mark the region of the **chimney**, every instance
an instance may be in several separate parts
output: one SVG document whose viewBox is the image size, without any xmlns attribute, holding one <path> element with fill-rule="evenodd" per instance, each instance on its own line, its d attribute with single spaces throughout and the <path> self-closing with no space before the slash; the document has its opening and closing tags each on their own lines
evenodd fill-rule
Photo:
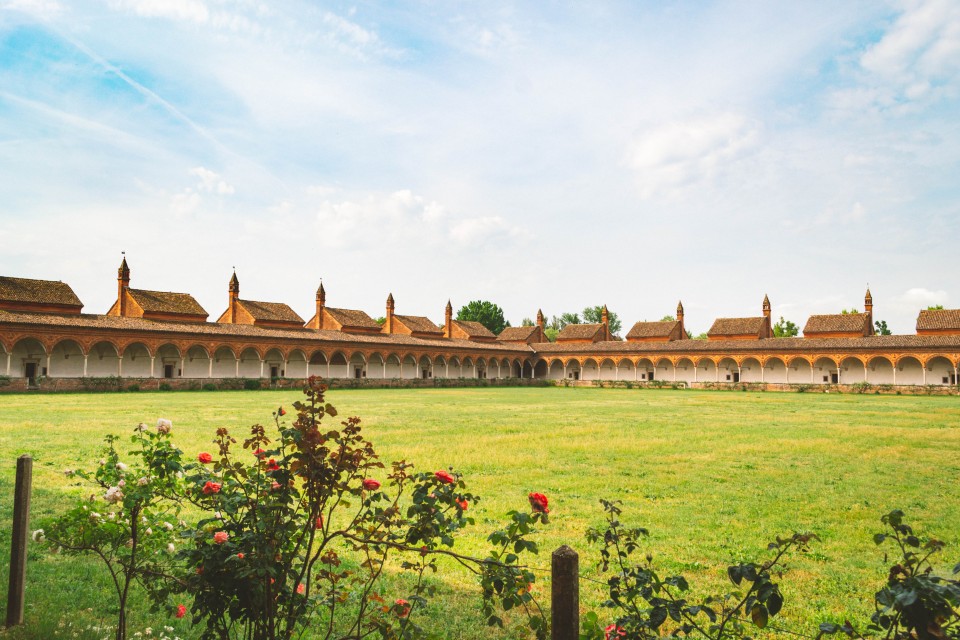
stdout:
<svg viewBox="0 0 960 640">
<path fill-rule="evenodd" d="M 865 296 L 864 304 L 865 312 L 868 317 L 867 319 L 868 325 L 868 335 L 874 335 L 874 330 L 873 317 L 872 313 L 873 307 L 873 301 L 871 293 L 868 286 Z"/>
<path fill-rule="evenodd" d="M 771 305 L 768 296 L 765 294 L 762 307 L 765 320 L 764 334 L 761 338 L 768 338 L 772 337 L 771 310 Z"/>
<path fill-rule="evenodd" d="M 444 338 L 452 338 L 452 315 L 453 315 L 451 303 L 449 299 L 445 309 L 445 321 Z"/>
<path fill-rule="evenodd" d="M 326 297 L 324 288 L 321 280 L 320 284 L 316 293 L 316 313 L 317 323 L 316 328 L 322 330 L 324 327 L 324 316 L 323 318 Z"/>
<path fill-rule="evenodd" d="M 604 305 L 602 309 L 601 321 L 603 326 L 604 336 L 604 341 L 609 341 L 611 338 L 609 327 L 609 313 L 606 305 Z"/>
<path fill-rule="evenodd" d="M 127 315 L 126 291 L 129 287 L 130 279 L 130 270 L 124 256 L 122 262 L 118 270 L 118 304 L 119 316 L 123 317 Z"/>
<path fill-rule="evenodd" d="M 545 322 L 545 318 L 542 312 L 542 310 L 538 309 L 536 319 L 536 323 L 540 330 L 541 334 L 541 338 L 545 339 L 545 328 L 546 330 Z"/>
<path fill-rule="evenodd" d="M 686 333 L 685 334 L 684 317 L 684 310 L 682 305 L 682 301 L 678 301 L 678 304 L 676 312 L 676 318 L 680 325 L 680 340 L 685 339 Z"/>
<path fill-rule="evenodd" d="M 228 307 L 229 315 L 229 322 L 233 324 L 237 323 L 237 302 L 239 298 L 239 291 L 240 293 L 239 282 L 235 270 L 234 271 L 228 285 L 229 297 Z"/>
<path fill-rule="evenodd" d="M 386 304 L 386 320 L 383 328 L 383 332 L 389 334 L 393 334 L 394 324 L 394 311 L 395 305 L 392 293 L 389 293 Z"/>
</svg>

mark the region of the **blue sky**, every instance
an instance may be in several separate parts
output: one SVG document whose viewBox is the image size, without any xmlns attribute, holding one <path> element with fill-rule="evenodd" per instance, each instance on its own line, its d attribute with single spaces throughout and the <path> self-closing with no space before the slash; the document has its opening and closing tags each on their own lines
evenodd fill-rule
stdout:
<svg viewBox="0 0 960 640">
<path fill-rule="evenodd" d="M 960 8 L 956 1 L 751 3 L 261 2 L 253 0 L 0 0 L 0 274 L 69 281 L 91 312 L 105 313 L 115 296 L 115 268 L 126 250 L 135 287 L 192 292 L 214 318 L 225 308 L 231 267 L 236 266 L 244 298 L 286 302 L 308 319 L 321 276 L 331 304 L 382 315 L 386 295 L 393 291 L 399 312 L 441 320 L 448 297 L 456 308 L 474 299 L 494 300 L 515 324 L 542 308 L 548 316 L 605 302 L 629 324 L 671 313 L 682 298 L 689 328 L 704 332 L 715 318 L 759 315 L 763 294 L 769 294 L 774 312 L 803 325 L 808 315 L 861 306 L 868 282 L 875 298 L 875 314 L 899 333 L 912 333 L 917 311 L 932 304 L 960 307 L 956 257 L 960 228 Z"/>
</svg>

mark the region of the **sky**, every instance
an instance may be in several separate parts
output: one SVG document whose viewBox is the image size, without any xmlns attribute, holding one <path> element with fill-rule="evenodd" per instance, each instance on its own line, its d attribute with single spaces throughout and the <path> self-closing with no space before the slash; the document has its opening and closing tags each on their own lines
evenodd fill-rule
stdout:
<svg viewBox="0 0 960 640">
<path fill-rule="evenodd" d="M 671 314 L 682 299 L 688 330 L 705 332 L 716 317 L 758 316 L 766 293 L 774 313 L 802 326 L 809 315 L 861 308 L 868 285 L 874 297 L 874 315 L 897 333 L 914 333 L 917 312 L 931 304 L 960 308 L 960 4 L 956 0 L 752 2 L 533 2 L 418 0 L 403 2 L 299 2 L 295 0 L 0 0 L 0 274 L 66 281 L 92 313 L 105 313 L 116 297 L 116 270 L 125 251 L 135 288 L 191 292 L 215 320 L 227 305 L 227 284 L 235 267 L 244 299 L 284 302 L 309 319 L 321 277 L 329 305 L 382 314 L 391 291 L 399 314 L 425 315 L 440 323 L 448 298 L 456 309 L 475 299 L 495 301 L 514 325 L 542 310 L 548 316 L 606 303 L 626 325 Z"/>
</svg>

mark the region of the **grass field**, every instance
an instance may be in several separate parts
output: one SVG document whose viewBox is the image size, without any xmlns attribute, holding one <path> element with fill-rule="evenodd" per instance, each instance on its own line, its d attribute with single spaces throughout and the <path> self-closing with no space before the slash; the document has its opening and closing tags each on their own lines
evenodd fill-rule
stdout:
<svg viewBox="0 0 960 640">
<path fill-rule="evenodd" d="M 551 497 L 551 524 L 539 534 L 542 550 L 537 565 L 549 567 L 549 552 L 564 542 L 581 552 L 581 572 L 596 579 L 596 555 L 583 538 L 586 529 L 603 523 L 600 497 L 623 500 L 626 523 L 650 528 L 649 549 L 662 572 L 683 572 L 699 592 L 726 590 L 725 567 L 730 560 L 762 557 L 766 543 L 777 535 L 810 529 L 821 537 L 810 554 L 793 557 L 781 585 L 787 601 L 777 623 L 794 631 L 811 632 L 821 620 L 865 620 L 885 573 L 882 553 L 870 541 L 882 513 L 901 507 L 911 522 L 948 543 L 943 568 L 960 560 L 960 398 L 602 389 L 506 388 L 501 389 L 345 390 L 332 392 L 328 399 L 345 415 L 359 415 L 384 461 L 405 458 L 425 471 L 450 466 L 465 474 L 470 490 L 484 498 L 470 510 L 478 521 L 472 535 L 458 544 L 467 553 L 482 554 L 485 537 L 511 508 L 525 508 L 527 492 L 540 491 Z M 16 456 L 28 452 L 35 457 L 33 519 L 41 519 L 65 507 L 79 490 L 66 484 L 62 469 L 93 464 L 104 434 L 129 432 L 139 421 L 173 420 L 177 444 L 190 455 L 208 448 L 216 427 L 227 426 L 241 435 L 250 424 L 269 421 L 271 411 L 298 398 L 295 392 L 184 392 L 95 395 L 3 395 L 0 403 L 0 517 L 9 523 Z M 107 585 L 94 564 L 32 552 L 28 569 L 28 626 L 9 637 L 24 638 L 69 637 L 71 631 L 109 618 Z M 436 581 L 440 589 L 427 625 L 451 638 L 487 638 L 493 633 L 479 623 L 477 592 L 469 575 L 452 567 Z M 583 609 L 597 609 L 602 595 L 586 582 L 581 597 Z M 136 624 L 157 628 L 168 622 L 139 611 Z M 8 562 L 9 525 L 1 531 L 3 576 Z M 193 637 L 188 628 L 178 625 L 180 637 Z M 506 635 L 523 635 L 516 627 Z"/>
</svg>

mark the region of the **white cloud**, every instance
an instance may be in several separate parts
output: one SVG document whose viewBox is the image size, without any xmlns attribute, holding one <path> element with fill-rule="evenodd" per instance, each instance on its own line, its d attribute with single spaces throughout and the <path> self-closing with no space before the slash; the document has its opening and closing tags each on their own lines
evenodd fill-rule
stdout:
<svg viewBox="0 0 960 640">
<path fill-rule="evenodd" d="M 364 59 L 371 55 L 378 56 L 398 57 L 402 51 L 387 46 L 375 31 L 367 29 L 354 22 L 329 11 L 323 14 L 323 22 L 329 28 L 325 40 L 340 51 L 351 54 Z"/>
<path fill-rule="evenodd" d="M 727 113 L 711 117 L 671 122 L 644 132 L 637 136 L 630 152 L 630 164 L 637 172 L 642 195 L 648 197 L 658 191 L 682 186 L 703 179 L 710 179 L 726 165 L 756 145 L 759 132 L 759 126 L 740 115 Z"/>
<path fill-rule="evenodd" d="M 949 295 L 947 291 L 941 290 L 930 290 L 925 288 L 917 287 L 908 290 L 896 298 L 897 301 L 909 306 L 923 308 L 940 304 L 946 304 L 949 299 Z"/>
<path fill-rule="evenodd" d="M 210 12 L 205 3 L 200 0 L 112 0 L 110 4 L 113 9 L 130 11 L 142 17 L 171 19 L 177 21 L 184 21 L 200 23 L 206 23 L 210 17 Z"/>
<path fill-rule="evenodd" d="M 202 167 L 196 167 L 190 170 L 190 174 L 196 176 L 200 179 L 196 186 L 197 190 L 224 195 L 232 195 L 235 190 L 233 186 L 222 179 L 219 174 L 211 170 L 201 166 Z"/>
<path fill-rule="evenodd" d="M 57 15 L 63 12 L 63 6 L 54 0 L 8 0 L 0 4 L 0 9 L 18 11 L 36 16 L 42 18 L 49 18 Z"/>
</svg>

